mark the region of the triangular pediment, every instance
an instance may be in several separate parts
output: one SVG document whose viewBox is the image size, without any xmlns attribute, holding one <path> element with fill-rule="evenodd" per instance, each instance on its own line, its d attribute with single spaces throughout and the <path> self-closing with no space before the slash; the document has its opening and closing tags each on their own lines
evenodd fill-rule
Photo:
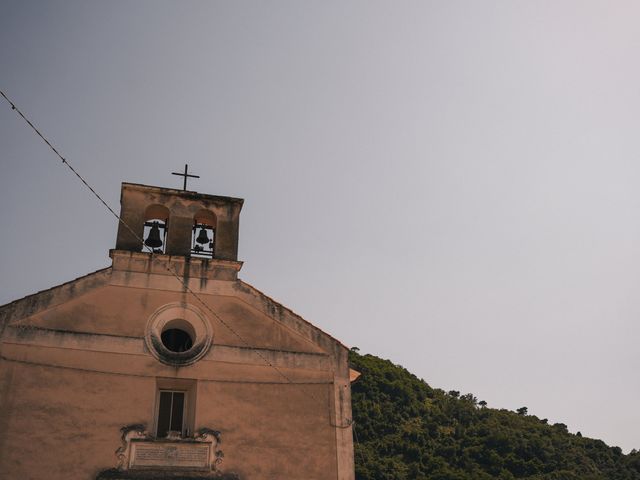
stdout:
<svg viewBox="0 0 640 480">
<path fill-rule="evenodd" d="M 185 302 L 200 310 L 212 327 L 214 344 L 234 347 L 310 353 L 330 353 L 341 344 L 291 311 L 244 282 L 218 282 L 224 286 L 211 293 L 199 292 L 197 297 L 183 291 L 132 287 L 110 283 L 110 269 L 105 269 L 2 307 L 0 313 L 13 325 L 57 331 L 136 338 L 143 338 L 150 318 L 165 305 Z"/>
</svg>

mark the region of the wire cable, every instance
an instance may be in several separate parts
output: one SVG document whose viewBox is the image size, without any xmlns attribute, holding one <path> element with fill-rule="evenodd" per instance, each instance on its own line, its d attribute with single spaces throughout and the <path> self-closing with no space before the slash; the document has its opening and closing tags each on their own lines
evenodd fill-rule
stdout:
<svg viewBox="0 0 640 480">
<path fill-rule="evenodd" d="M 357 433 L 356 430 L 356 422 L 352 420 L 352 430 L 355 444 L 354 446 L 354 450 L 359 446 L 361 445 L 358 439 Z M 359 448 L 358 450 L 363 467 L 366 463 L 364 455 L 364 454 Z M 354 455 L 355 457 L 355 453 L 354 451 Z"/>
<path fill-rule="evenodd" d="M 49 147 L 61 161 L 91 192 L 108 210 L 143 246 L 151 255 L 152 262 L 153 260 L 154 251 L 144 243 L 143 239 L 109 206 L 109 205 L 69 162 L 38 129 L 9 98 L 1 89 L 0 94 L 30 127 Z M 189 293 L 209 312 L 225 327 L 245 345 L 255 352 L 265 364 L 273 369 L 290 384 L 296 385 L 296 383 L 270 361 L 260 352 L 253 347 L 190 288 L 186 280 L 167 265 L 165 268 L 169 272 L 179 281 L 185 290 Z M 345 426 L 331 424 L 337 428 L 348 428 L 352 426 L 353 420 L 348 418 Z M 306 394 L 315 401 L 319 400 L 317 397 L 305 391 Z"/>
</svg>

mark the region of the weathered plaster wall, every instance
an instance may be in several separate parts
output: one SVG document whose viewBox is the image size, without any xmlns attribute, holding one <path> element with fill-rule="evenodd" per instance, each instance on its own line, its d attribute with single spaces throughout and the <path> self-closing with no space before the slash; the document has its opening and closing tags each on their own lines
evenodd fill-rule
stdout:
<svg viewBox="0 0 640 480">
<path fill-rule="evenodd" d="M 288 310 L 243 282 L 190 279 L 190 285 L 208 305 L 252 347 L 248 347 L 201 306 L 214 329 L 213 346 L 204 358 L 191 366 L 178 368 L 162 364 L 149 353 L 143 338 L 147 319 L 159 306 L 178 301 L 197 302 L 170 276 L 137 272 L 104 271 L 2 308 L 0 317 L 8 321 L 0 339 L 0 418 L 0 478 L 47 479 L 94 478 L 99 470 L 115 467 L 115 449 L 120 446 L 119 428 L 136 422 L 153 426 L 157 378 L 191 379 L 198 383 L 194 426 L 221 430 L 225 459 L 221 469 L 238 473 L 242 479 L 274 480 L 284 478 L 318 480 L 353 480 L 353 454 L 350 428 L 338 428 L 334 425 L 347 426 L 351 416 L 347 348 Z"/>
<path fill-rule="evenodd" d="M 172 291 L 131 288 L 110 285 L 90 292 L 80 297 L 32 316 L 19 322 L 23 325 L 35 325 L 43 328 L 134 337 L 143 337 L 148 318 L 161 306 L 174 302 L 184 302 L 191 303 L 198 307 L 208 316 L 214 330 L 215 344 L 245 346 L 242 341 L 188 293 Z M 253 346 L 280 350 L 317 352 L 321 351 L 317 346 L 279 324 L 273 319 L 240 300 L 230 296 L 221 296 L 204 295 L 200 297 L 229 326 Z"/>
<path fill-rule="evenodd" d="M 30 365 L 14 362 L 0 361 L 0 377 L 3 386 L 9 384 L 10 388 L 3 388 L 0 392 L 0 478 L 27 480 L 90 479 L 95 477 L 100 465 L 112 466 L 115 460 L 114 451 L 119 445 L 119 430 L 125 420 L 131 423 L 145 421 L 149 415 L 148 409 L 155 399 L 155 380 L 151 378 L 120 376 Z"/>
<path fill-rule="evenodd" d="M 199 403 L 197 421 L 203 425 L 212 425 L 224 432 L 222 448 L 225 453 L 224 470 L 238 473 L 242 479 L 337 479 L 336 450 L 334 431 L 329 413 L 329 394 L 332 385 L 297 385 L 277 384 L 265 385 L 203 382 L 198 388 Z"/>
<path fill-rule="evenodd" d="M 143 423 L 153 427 L 156 385 L 156 377 L 133 372 L 119 375 L 89 371 L 94 365 L 79 358 L 76 367 L 57 368 L 5 360 L 0 363 L 1 385 L 10 385 L 0 393 L 0 468 L 6 478 L 63 480 L 69 478 L 69 471 L 73 469 L 73 479 L 93 478 L 100 470 L 116 466 L 115 450 L 120 444 L 119 429 L 126 424 Z M 262 379 L 238 380 L 246 377 L 246 366 L 237 366 L 221 381 L 204 379 L 197 382 L 197 396 L 195 428 L 208 427 L 221 431 L 225 458 L 222 471 L 239 473 L 241 479 L 337 479 L 336 445 L 331 408 L 332 385 L 329 380 L 318 378 L 301 385 L 287 384 L 272 378 L 261 384 Z M 293 377 L 296 382 L 306 379 Z"/>
</svg>

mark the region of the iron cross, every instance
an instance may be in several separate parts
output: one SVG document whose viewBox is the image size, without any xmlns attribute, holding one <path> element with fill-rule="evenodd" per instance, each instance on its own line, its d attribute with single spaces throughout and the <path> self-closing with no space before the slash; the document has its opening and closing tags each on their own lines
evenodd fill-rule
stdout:
<svg viewBox="0 0 640 480">
<path fill-rule="evenodd" d="M 201 178 L 197 175 L 192 175 L 188 174 L 188 164 L 185 164 L 185 168 L 183 173 L 172 172 L 173 175 L 183 176 L 184 178 L 183 190 L 187 191 L 187 179 L 188 177 L 193 178 Z"/>
</svg>

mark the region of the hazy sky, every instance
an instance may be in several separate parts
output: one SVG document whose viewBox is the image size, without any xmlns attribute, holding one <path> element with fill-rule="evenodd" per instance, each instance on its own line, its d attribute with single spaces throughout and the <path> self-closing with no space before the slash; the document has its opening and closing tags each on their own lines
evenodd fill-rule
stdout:
<svg viewBox="0 0 640 480">
<path fill-rule="evenodd" d="M 240 236 L 241 277 L 352 347 L 394 360 L 436 387 L 471 392 L 494 407 L 519 408 L 624 449 L 640 448 L 640 187 L 640 3 L 633 1 L 340 1 L 116 2 L 0 0 L 0 85 L 111 204 L 118 208 L 121 181 L 180 188 L 182 180 L 170 174 L 186 164 L 202 178 L 189 184 L 198 192 L 245 197 Z M 5 103 L 0 101 L 0 304 L 110 265 L 107 251 L 115 245 L 116 222 Z"/>
</svg>

